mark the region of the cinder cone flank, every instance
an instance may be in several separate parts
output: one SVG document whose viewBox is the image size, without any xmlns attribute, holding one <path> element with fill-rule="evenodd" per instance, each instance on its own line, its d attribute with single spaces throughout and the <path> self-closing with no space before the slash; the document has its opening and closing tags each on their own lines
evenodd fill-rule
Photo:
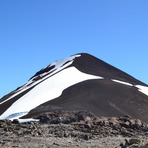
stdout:
<svg viewBox="0 0 148 148">
<path fill-rule="evenodd" d="M 147 85 L 115 67 L 93 56 L 86 53 L 81 53 L 66 58 L 61 60 L 56 61 L 46 67 L 42 69 L 38 72 L 25 84 L 14 91 L 3 97 L 0 101 L 0 118 L 29 118 L 44 112 L 47 112 L 53 110 L 70 110 L 74 111 L 79 110 L 87 110 L 93 113 L 98 116 L 106 116 L 110 117 L 115 116 L 129 115 L 135 118 L 141 119 L 143 121 L 148 123 L 148 87 Z"/>
</svg>

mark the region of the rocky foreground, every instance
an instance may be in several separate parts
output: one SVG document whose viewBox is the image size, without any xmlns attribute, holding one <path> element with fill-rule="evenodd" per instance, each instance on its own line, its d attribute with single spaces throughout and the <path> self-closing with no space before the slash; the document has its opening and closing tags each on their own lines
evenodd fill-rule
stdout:
<svg viewBox="0 0 148 148">
<path fill-rule="evenodd" d="M 33 118 L 40 119 L 40 122 L 33 122 L 21 123 L 17 120 L 9 121 L 11 120 L 0 120 L 0 148 L 10 148 L 14 147 L 27 148 L 48 148 L 83 147 L 112 148 L 128 148 L 128 147 L 132 148 L 136 147 L 143 148 L 148 148 L 148 125 L 144 123 L 138 119 L 134 119 L 129 116 L 119 117 L 100 117 L 102 118 L 97 117 L 90 112 L 82 111 L 69 112 L 63 111 L 54 111 L 52 112 L 44 113 Z"/>
</svg>

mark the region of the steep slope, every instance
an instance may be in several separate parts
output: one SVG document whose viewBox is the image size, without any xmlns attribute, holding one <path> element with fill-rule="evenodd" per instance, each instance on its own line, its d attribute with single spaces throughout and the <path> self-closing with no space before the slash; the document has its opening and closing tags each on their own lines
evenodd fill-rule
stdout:
<svg viewBox="0 0 148 148">
<path fill-rule="evenodd" d="M 69 67 L 68 66 L 72 64 L 75 58 L 77 58 L 81 56 L 82 55 L 75 55 L 58 61 L 56 61 L 45 68 L 36 73 L 26 84 L 21 87 L 20 87 L 6 96 L 5 96 L 1 99 L 0 106 L 1 119 L 9 118 L 17 118 L 22 116 L 26 114 L 32 109 L 41 104 L 45 102 L 55 98 L 61 95 L 63 90 L 68 87 L 76 83 L 89 79 L 101 78 L 102 77 L 95 76 L 88 74 L 83 73 L 78 70 L 74 67 L 73 66 Z"/>
<path fill-rule="evenodd" d="M 109 117 L 118 116 L 129 115 L 135 118 L 141 119 L 143 121 L 148 123 L 148 96 L 144 94 L 143 94 L 135 87 L 126 85 L 109 80 L 100 79 L 97 79 L 93 80 L 88 80 L 74 85 L 64 90 L 61 96 L 55 99 L 45 103 L 39 106 L 31 111 L 30 114 L 32 116 L 37 113 L 46 112 L 52 110 L 66 110 L 70 111 L 77 110 L 88 110 L 98 116 L 105 116 Z"/>
<path fill-rule="evenodd" d="M 99 116 L 118 116 L 127 114 L 135 118 L 138 118 L 148 123 L 148 86 L 142 82 L 138 80 L 118 69 L 95 57 L 88 54 L 83 53 L 81 54 L 77 54 L 61 60 L 55 62 L 42 69 L 38 72 L 25 84 L 9 94 L 3 97 L 0 101 L 0 118 L 3 119 L 7 118 L 8 119 L 18 118 L 26 115 L 25 118 L 32 117 L 37 114 L 48 111 L 53 110 L 88 110 Z"/>
<path fill-rule="evenodd" d="M 73 63 L 72 62 L 72 66 L 74 66 L 79 70 L 85 73 L 86 73 L 103 77 L 105 79 L 109 79 L 109 80 L 113 79 L 122 81 L 127 82 L 134 85 L 142 85 L 146 86 L 147 85 L 142 82 L 138 80 L 124 72 L 105 62 L 91 55 L 84 53 L 82 55 L 81 53 L 81 58 L 79 58 L 75 59 Z"/>
</svg>

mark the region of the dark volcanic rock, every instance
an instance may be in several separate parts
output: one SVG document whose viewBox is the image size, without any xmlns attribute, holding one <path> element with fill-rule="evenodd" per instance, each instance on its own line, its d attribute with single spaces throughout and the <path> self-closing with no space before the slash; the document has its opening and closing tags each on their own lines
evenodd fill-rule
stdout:
<svg viewBox="0 0 148 148">
<path fill-rule="evenodd" d="M 96 116 L 89 112 L 83 111 L 65 112 L 67 111 L 52 111 L 54 112 L 50 112 L 44 113 L 36 117 L 36 118 L 41 120 L 39 121 L 43 123 L 54 124 L 58 124 L 62 123 L 65 124 L 69 124 L 75 122 L 86 121 L 90 121 L 95 118 L 96 118 Z"/>
<path fill-rule="evenodd" d="M 5 144 L 10 143 L 12 144 L 7 147 L 13 147 L 14 143 L 19 143 L 21 144 L 19 139 L 21 138 L 26 139 L 26 138 L 30 140 L 33 136 L 36 139 L 41 138 L 39 139 L 52 138 L 64 138 L 68 139 L 69 138 L 74 138 L 76 142 L 77 141 L 81 140 L 85 141 L 94 140 L 99 139 L 97 140 L 104 138 L 104 140 L 108 137 L 115 137 L 122 136 L 126 138 L 128 137 L 131 139 L 127 140 L 128 144 L 128 145 L 132 145 L 138 141 L 133 139 L 137 139 L 133 137 L 141 137 L 142 139 L 147 138 L 148 140 L 148 125 L 137 119 L 134 119 L 129 116 L 119 117 L 102 117 L 100 118 L 87 111 L 74 111 L 70 112 L 66 111 L 52 111 L 54 112 L 49 112 L 38 115 L 40 116 L 35 116 L 35 118 L 40 119 L 40 122 L 36 122 L 18 123 L 18 120 L 11 121 L 7 120 L 0 120 L 0 129 L 1 137 L 0 146 L 3 145 L 7 145 Z M 121 146 L 125 146 L 125 143 L 122 143 Z M 57 146 L 62 147 L 62 143 Z M 85 147 L 89 144 L 87 143 L 86 143 Z M 77 147 L 76 145 L 73 147 Z"/>
<path fill-rule="evenodd" d="M 70 112 L 66 111 L 56 111 L 52 112 L 49 112 L 41 114 L 34 118 L 40 119 L 40 122 L 44 123 L 53 124 L 67 124 L 74 125 L 74 129 L 80 131 L 88 133 L 92 133 L 92 135 L 97 134 L 105 136 L 114 135 L 131 136 L 137 134 L 138 134 L 141 132 L 148 132 L 148 125 L 138 119 L 134 119 L 129 116 L 117 117 L 104 117 L 100 118 L 96 116 L 89 112 L 85 111 L 74 111 Z"/>
</svg>

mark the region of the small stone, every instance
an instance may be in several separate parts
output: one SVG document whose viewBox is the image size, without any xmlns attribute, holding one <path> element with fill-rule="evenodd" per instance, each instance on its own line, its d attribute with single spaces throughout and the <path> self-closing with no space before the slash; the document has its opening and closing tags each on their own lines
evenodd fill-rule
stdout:
<svg viewBox="0 0 148 148">
<path fill-rule="evenodd" d="M 141 142 L 140 139 L 130 139 L 129 142 L 130 145 L 137 144 L 139 144 Z"/>
<path fill-rule="evenodd" d="M 11 122 L 14 124 L 19 124 L 19 120 L 17 119 L 15 119 Z"/>
</svg>

